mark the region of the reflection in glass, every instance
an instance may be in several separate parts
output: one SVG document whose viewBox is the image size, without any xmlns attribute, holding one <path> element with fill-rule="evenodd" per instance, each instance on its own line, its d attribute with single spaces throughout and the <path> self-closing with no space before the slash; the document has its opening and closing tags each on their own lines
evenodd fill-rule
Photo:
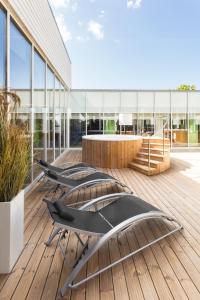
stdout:
<svg viewBox="0 0 200 300">
<path fill-rule="evenodd" d="M 105 112 L 104 117 L 104 134 L 113 134 L 120 133 L 119 130 L 119 125 L 118 114 L 111 114 L 113 113 L 107 114 Z"/>
<path fill-rule="evenodd" d="M 88 135 L 97 134 L 103 134 L 103 115 L 101 114 L 97 114 L 99 113 L 93 114 L 89 113 L 88 115 L 87 113 L 87 133 Z"/>
<path fill-rule="evenodd" d="M 34 159 L 40 159 L 45 160 L 45 150 L 47 135 L 47 118 L 46 113 L 43 112 L 44 108 L 38 108 L 42 106 L 44 107 L 45 105 L 45 64 L 41 57 L 40 56 L 35 49 L 34 54 L 34 79 L 33 81 L 34 85 L 33 102 L 35 109 L 39 112 L 34 114 Z M 37 164 L 34 164 L 34 178 L 41 172 L 40 168 L 38 168 Z"/>
<path fill-rule="evenodd" d="M 192 113 L 194 114 L 189 114 L 189 145 L 193 147 L 199 147 L 200 145 L 200 114 Z"/>
<path fill-rule="evenodd" d="M 65 147 L 65 112 L 64 114 L 65 110 L 65 90 L 62 84 L 60 86 L 60 103 L 61 113 L 62 111 L 61 116 L 61 152 L 63 152 Z"/>
<path fill-rule="evenodd" d="M 150 113 L 142 113 L 138 114 L 138 134 L 141 135 L 150 135 L 154 134 L 154 115 Z"/>
<path fill-rule="evenodd" d="M 40 56 L 35 50 L 34 52 L 34 93 L 34 100 L 33 98 L 34 107 L 46 106 L 45 105 L 45 63 Z"/>
<path fill-rule="evenodd" d="M 63 152 L 65 147 L 65 114 L 63 113 L 61 113 L 61 152 Z"/>
<path fill-rule="evenodd" d="M 6 58 L 6 16 L 3 10 L 3 9 L 0 8 L 0 88 L 5 87 L 6 75 L 6 62 L 5 64 Z"/>
<path fill-rule="evenodd" d="M 11 114 L 11 118 L 12 122 L 16 123 L 17 125 L 25 127 L 27 129 L 27 133 L 29 139 L 30 137 L 30 125 L 31 115 L 30 113 L 20 112 L 22 111 L 24 110 L 22 109 L 19 110 L 21 111 L 19 112 Z M 25 184 L 25 186 L 26 186 L 31 183 L 32 175 L 32 169 L 30 168 Z"/>
<path fill-rule="evenodd" d="M 44 113 L 35 113 L 34 116 L 34 160 L 41 160 L 39 159 L 45 160 L 45 151 L 44 153 L 45 145 L 46 126 L 46 114 Z M 41 170 L 34 161 L 34 179 L 41 171 Z"/>
<path fill-rule="evenodd" d="M 60 105 L 60 83 L 56 77 L 55 82 L 55 113 L 54 111 L 55 115 L 55 158 L 56 158 L 60 155 L 61 143 L 61 122 Z"/>
<path fill-rule="evenodd" d="M 187 114 L 185 113 L 173 113 L 172 116 L 172 140 L 173 146 L 178 147 L 183 147 L 187 146 L 188 142 L 188 138 L 187 121 Z"/>
<path fill-rule="evenodd" d="M 31 83 L 31 46 L 24 36 L 18 29 L 11 20 L 10 29 L 10 79 L 11 87 L 15 89 L 30 89 Z"/>
<path fill-rule="evenodd" d="M 81 147 L 82 141 L 82 136 L 86 134 L 86 115 L 84 114 L 71 114 L 70 121 L 70 146 L 73 147 Z"/>
<path fill-rule="evenodd" d="M 52 162 L 54 159 L 54 138 L 53 119 L 54 101 L 54 90 L 55 78 L 53 73 L 48 66 L 47 71 L 47 106 L 48 110 L 47 117 L 47 158 L 48 162 Z"/>
</svg>

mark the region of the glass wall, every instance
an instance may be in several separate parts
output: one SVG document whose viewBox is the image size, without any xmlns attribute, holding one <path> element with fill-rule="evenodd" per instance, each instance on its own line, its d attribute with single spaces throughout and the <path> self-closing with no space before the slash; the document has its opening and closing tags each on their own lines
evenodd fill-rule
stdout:
<svg viewBox="0 0 200 300">
<path fill-rule="evenodd" d="M 43 59 L 41 57 L 35 49 L 34 52 L 34 68 L 33 89 L 34 87 L 33 94 L 33 107 L 35 108 L 34 119 L 34 179 L 41 171 L 40 169 L 37 165 L 35 161 L 36 159 L 40 159 L 44 160 L 46 159 L 46 155 L 45 151 L 46 149 L 47 131 L 47 118 L 45 106 L 46 106 L 45 95 L 45 63 Z"/>
<path fill-rule="evenodd" d="M 66 98 L 64 86 L 61 83 L 60 88 L 60 102 L 61 118 L 61 151 L 62 153 L 65 149 L 66 140 L 65 135 L 66 131 L 65 133 L 65 116 L 66 118 L 65 111 L 66 107 L 65 106 L 65 98 Z"/>
<path fill-rule="evenodd" d="M 54 93 L 55 77 L 53 73 L 49 67 L 47 67 L 47 91 L 46 90 L 47 96 L 47 160 L 49 163 L 53 162 L 54 158 L 54 147 L 55 143 L 54 126 L 54 113 L 53 115 L 54 109 Z"/>
<path fill-rule="evenodd" d="M 28 183 L 34 180 L 41 171 L 35 163 L 36 159 L 43 159 L 52 162 L 64 151 L 68 141 L 66 130 L 69 120 L 67 120 L 68 113 L 67 94 L 67 86 L 61 80 L 55 70 L 47 65 L 47 62 L 41 53 L 31 42 L 11 17 L 10 21 L 10 25 L 6 31 L 7 17 L 6 10 L 0 5 L 0 88 L 4 88 L 7 84 L 6 79 L 6 72 L 9 77 L 8 80 L 10 90 L 17 93 L 21 100 L 21 104 L 17 112 L 12 114 L 11 121 L 20 124 L 25 124 L 27 128 L 27 133 L 30 137 L 31 143 L 31 165 Z M 6 46 L 7 36 L 10 41 L 10 48 L 6 52 Z M 6 65 L 10 60 L 10 70 L 6 71 Z M 8 52 L 9 57 L 6 56 Z"/>
<path fill-rule="evenodd" d="M 200 105 L 199 94 L 195 92 L 190 92 L 188 95 L 188 124 L 189 142 L 189 146 L 192 147 L 199 147 L 200 145 Z"/>
<path fill-rule="evenodd" d="M 70 117 L 70 147 L 81 147 L 82 143 L 82 136 L 85 135 L 86 135 L 86 114 L 82 113 L 72 113 Z"/>
<path fill-rule="evenodd" d="M 81 146 L 81 139 L 83 134 L 133 134 L 144 135 L 162 134 L 165 125 L 165 136 L 169 138 L 173 147 L 195 147 L 200 146 L 200 91 L 142 91 L 94 90 L 73 90 L 70 94 L 70 106 L 71 112 L 70 125 L 70 139 L 72 147 Z"/>
<path fill-rule="evenodd" d="M 30 132 L 31 136 L 33 135 L 32 120 L 32 116 L 33 116 L 31 108 L 31 45 L 29 42 L 21 32 L 16 26 L 11 19 L 10 28 L 10 84 L 11 90 L 17 93 L 21 100 L 21 105 L 18 111 L 16 118 L 17 122 L 24 123 L 24 122 L 29 123 L 28 127 L 30 128 Z M 28 182 L 33 179 L 33 168 L 31 168 L 29 175 Z M 31 159 L 31 162 L 33 162 L 33 145 L 31 145 L 31 151 L 30 155 Z"/>
<path fill-rule="evenodd" d="M 187 103 L 187 92 L 180 92 L 182 93 L 177 92 L 173 92 L 171 95 L 171 101 L 172 121 L 172 142 L 174 147 L 186 147 L 188 144 L 188 124 Z"/>
<path fill-rule="evenodd" d="M 5 87 L 6 81 L 6 15 L 4 11 L 0 5 L 0 88 L 1 88 Z"/>
<path fill-rule="evenodd" d="M 54 115 L 55 124 L 54 122 L 55 128 L 55 158 L 56 158 L 60 155 L 61 151 L 61 118 L 60 101 L 60 83 L 58 79 L 56 77 L 55 82 L 55 100 L 54 111 L 55 117 Z"/>
</svg>

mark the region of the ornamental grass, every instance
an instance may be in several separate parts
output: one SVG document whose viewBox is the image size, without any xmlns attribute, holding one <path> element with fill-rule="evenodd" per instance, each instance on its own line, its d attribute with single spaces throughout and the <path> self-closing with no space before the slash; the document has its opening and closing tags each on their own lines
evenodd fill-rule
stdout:
<svg viewBox="0 0 200 300">
<path fill-rule="evenodd" d="M 18 124 L 10 118 L 11 113 L 15 112 L 16 108 L 20 105 L 20 98 L 14 93 L 2 90 L 0 92 L 0 202 L 8 202 L 12 200 L 20 191 L 23 187 L 30 167 L 30 139 L 28 133 L 28 128 L 22 124 Z"/>
</svg>

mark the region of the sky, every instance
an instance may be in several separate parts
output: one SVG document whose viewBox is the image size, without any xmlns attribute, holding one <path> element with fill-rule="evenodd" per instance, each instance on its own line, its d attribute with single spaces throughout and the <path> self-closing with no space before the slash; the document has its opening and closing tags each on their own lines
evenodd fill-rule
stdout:
<svg viewBox="0 0 200 300">
<path fill-rule="evenodd" d="M 72 88 L 111 89 L 175 89 L 181 84 L 195 84 L 198 89 L 200 85 L 200 0 L 195 0 L 49 0 L 72 62 Z"/>
</svg>

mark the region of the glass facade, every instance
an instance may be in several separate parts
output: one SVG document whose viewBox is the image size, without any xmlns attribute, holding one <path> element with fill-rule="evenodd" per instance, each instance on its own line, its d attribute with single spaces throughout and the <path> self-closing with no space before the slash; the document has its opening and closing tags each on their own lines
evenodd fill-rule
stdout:
<svg viewBox="0 0 200 300">
<path fill-rule="evenodd" d="M 47 115 L 45 107 L 46 105 L 45 88 L 46 90 L 45 79 L 46 74 L 45 69 L 45 62 L 41 57 L 35 49 L 34 51 L 33 59 L 34 63 L 34 67 L 33 86 L 33 101 L 32 105 L 35 109 L 34 118 L 34 128 L 33 132 L 34 136 L 33 149 L 33 154 L 34 158 L 33 162 L 34 166 L 33 175 L 34 179 L 40 173 L 40 169 L 35 162 L 37 158 L 38 159 L 46 160 L 45 149 L 46 149 L 47 133 Z"/>
<path fill-rule="evenodd" d="M 165 136 L 170 138 L 171 147 L 200 147 L 200 91 L 132 91 L 84 90 L 72 90 L 70 93 L 70 110 L 71 114 L 70 121 L 70 147 L 81 147 L 81 136 L 85 134 L 127 134 L 150 135 L 158 133 L 162 130 L 165 124 Z"/>
<path fill-rule="evenodd" d="M 32 142 L 31 149 L 32 168 L 30 172 L 30 180 L 34 180 L 40 172 L 35 163 L 35 159 L 43 159 L 52 163 L 68 146 L 72 148 L 81 147 L 82 135 L 103 134 L 126 134 L 151 135 L 157 133 L 165 126 L 165 136 L 170 137 L 171 147 L 200 147 L 200 91 L 159 91 L 125 90 L 74 90 L 68 91 L 67 87 L 51 64 L 22 32 L 11 17 L 7 29 L 6 11 L 0 7 L 0 87 L 6 86 L 6 73 L 9 77 L 8 81 L 11 91 L 15 91 L 21 97 L 21 106 L 16 115 L 13 115 L 13 121 L 20 123 L 25 123 L 30 133 Z M 10 41 L 10 49 L 6 49 L 6 42 L 7 34 Z M 5 69 L 11 66 L 7 73 Z M 9 59 L 5 56 L 9 54 Z"/>
<path fill-rule="evenodd" d="M 0 5 L 0 87 L 5 87 L 6 81 L 6 15 L 4 11 Z"/>
<path fill-rule="evenodd" d="M 67 143 L 67 112 L 68 107 L 67 102 L 67 88 L 50 67 L 44 57 L 41 56 L 21 30 L 15 23 L 11 17 L 8 29 L 6 27 L 6 13 L 0 6 L 0 88 L 6 86 L 6 62 L 7 60 L 6 53 L 8 53 L 10 62 L 9 79 L 11 91 L 16 92 L 19 96 L 21 100 L 21 105 L 16 114 L 11 115 L 14 122 L 26 124 L 31 137 L 31 151 L 30 155 L 32 164 L 30 171 L 29 179 L 27 183 L 29 183 L 35 179 L 41 171 L 37 166 L 36 159 L 43 159 L 52 162 L 64 151 Z M 9 37 L 10 41 L 10 49 L 6 50 L 6 33 Z"/>
</svg>

